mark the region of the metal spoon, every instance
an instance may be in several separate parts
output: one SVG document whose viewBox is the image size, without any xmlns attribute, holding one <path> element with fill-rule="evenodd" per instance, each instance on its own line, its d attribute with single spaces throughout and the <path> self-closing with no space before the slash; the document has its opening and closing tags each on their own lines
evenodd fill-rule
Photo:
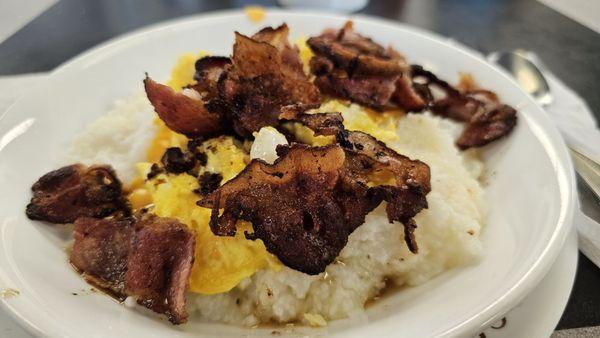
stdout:
<svg viewBox="0 0 600 338">
<path fill-rule="evenodd" d="M 513 51 L 505 52 L 494 52 L 488 55 L 488 60 L 497 64 L 509 71 L 524 90 L 530 94 L 537 100 L 540 105 L 545 106 L 551 104 L 553 100 L 548 83 L 543 74 L 545 68 L 538 57 L 532 52 L 518 49 Z M 576 171 L 594 193 L 597 200 L 600 199 L 600 164 L 599 164 L 571 147 L 569 148 L 574 165 Z"/>
</svg>

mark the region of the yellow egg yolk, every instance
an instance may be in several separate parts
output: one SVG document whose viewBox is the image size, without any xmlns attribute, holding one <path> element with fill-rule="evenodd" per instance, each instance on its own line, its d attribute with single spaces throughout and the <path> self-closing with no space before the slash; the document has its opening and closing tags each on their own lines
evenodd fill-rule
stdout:
<svg viewBox="0 0 600 338">
<path fill-rule="evenodd" d="M 253 6 L 248 6 L 244 7 L 244 11 L 249 20 L 255 23 L 257 23 L 264 19 L 266 13 L 265 9 L 261 6 L 251 5 Z"/>
</svg>

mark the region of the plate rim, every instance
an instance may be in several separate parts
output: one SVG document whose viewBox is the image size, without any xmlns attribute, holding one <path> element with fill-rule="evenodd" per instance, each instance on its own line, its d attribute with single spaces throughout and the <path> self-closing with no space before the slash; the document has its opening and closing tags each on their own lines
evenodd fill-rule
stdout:
<svg viewBox="0 0 600 338">
<path fill-rule="evenodd" d="M 541 141 L 544 150 L 550 159 L 555 160 L 554 167 L 559 187 L 561 211 L 553 233 L 540 255 L 518 281 L 499 298 L 492 302 L 479 313 L 439 334 L 438 337 L 454 337 L 460 334 L 476 333 L 489 326 L 508 312 L 532 290 L 540 282 L 550 269 L 558 256 L 573 225 L 573 219 L 576 202 L 575 177 L 573 166 L 564 140 L 541 106 L 528 94 L 518 87 L 535 109 L 528 112 L 534 116 L 520 114 L 526 120 L 536 138 Z M 129 42 L 163 30 L 182 28 L 202 20 L 246 17 L 243 7 L 188 15 L 172 19 L 165 20 L 137 28 L 131 31 L 111 38 L 76 55 L 50 71 L 44 82 L 67 71 L 74 71 L 83 66 L 95 56 L 126 46 Z M 377 25 L 383 25 L 391 28 L 405 30 L 422 38 L 434 41 L 465 55 L 483 62 L 517 87 L 515 80 L 502 69 L 486 60 L 481 54 L 468 46 L 432 31 L 394 20 L 363 14 L 353 14 L 347 15 L 323 11 L 299 9 L 290 10 L 273 7 L 265 7 L 267 15 L 315 16 L 326 18 L 357 20 Z M 50 323 L 39 327 L 29 320 L 5 299 L 0 299 L 0 307 L 14 319 L 19 325 L 32 334 L 45 336 L 48 328 L 57 326 Z M 0 116 L 0 124 L 19 102 L 27 97 L 26 93 L 12 103 Z M 360 332 L 362 328 L 356 328 L 356 333 Z M 0 274 L 5 274 L 1 268 Z"/>
</svg>

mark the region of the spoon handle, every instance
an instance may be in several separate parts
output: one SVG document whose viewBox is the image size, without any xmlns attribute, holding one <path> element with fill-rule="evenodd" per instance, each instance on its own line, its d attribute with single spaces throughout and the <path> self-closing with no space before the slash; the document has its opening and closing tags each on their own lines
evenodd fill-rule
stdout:
<svg viewBox="0 0 600 338">
<path fill-rule="evenodd" d="M 574 149 L 570 147 L 570 151 L 576 171 L 585 182 L 589 188 L 593 191 L 597 200 L 600 200 L 600 165 L 581 153 Z"/>
</svg>

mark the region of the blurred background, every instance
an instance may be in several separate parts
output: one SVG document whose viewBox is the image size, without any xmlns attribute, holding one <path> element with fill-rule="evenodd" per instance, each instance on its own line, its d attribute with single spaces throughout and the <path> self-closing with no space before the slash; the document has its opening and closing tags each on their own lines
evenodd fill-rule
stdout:
<svg viewBox="0 0 600 338">
<path fill-rule="evenodd" d="M 410 24 L 440 33 L 485 53 L 498 50 L 508 50 L 525 47 L 537 53 L 558 77 L 587 100 L 593 108 L 600 107 L 600 95 L 596 94 L 597 90 L 595 81 L 600 73 L 598 58 L 600 47 L 600 0 L 578 0 L 572 1 L 546 0 L 372 0 L 357 13 L 374 15 Z M 140 0 L 0 0 L 0 75 L 19 74 L 33 72 L 48 71 L 81 52 L 95 45 L 120 34 L 154 23 L 183 16 L 212 11 L 243 7 L 249 5 L 259 5 L 267 7 L 280 6 L 276 0 L 257 0 L 252 1 L 236 0 L 160 0 L 156 1 Z M 280 3 L 299 2 L 292 0 L 284 0 Z M 320 0 L 319 4 L 327 4 L 328 0 Z"/>
</svg>

